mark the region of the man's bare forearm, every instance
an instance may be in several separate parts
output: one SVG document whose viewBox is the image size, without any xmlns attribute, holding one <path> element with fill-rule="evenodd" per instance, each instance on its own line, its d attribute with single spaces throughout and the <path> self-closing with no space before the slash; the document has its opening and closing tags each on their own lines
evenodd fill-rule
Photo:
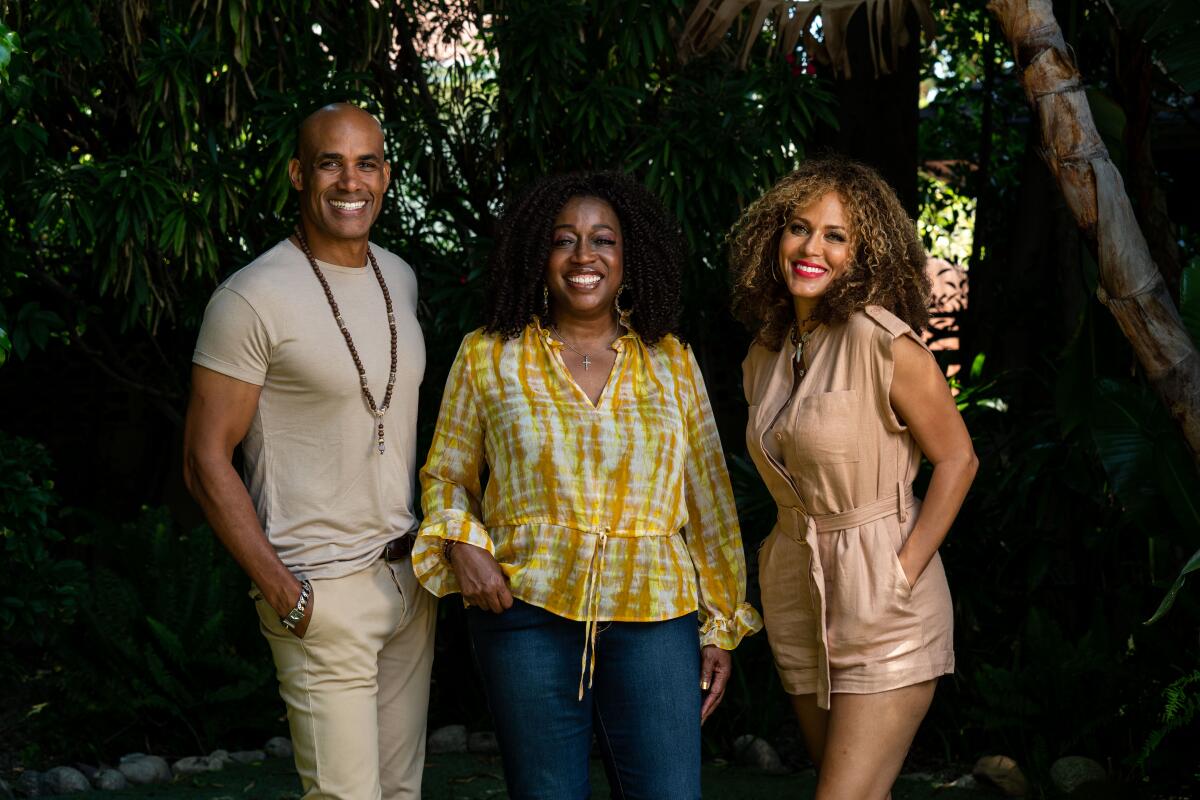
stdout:
<svg viewBox="0 0 1200 800">
<path fill-rule="evenodd" d="M 264 598 L 282 618 L 294 607 L 300 593 L 300 582 L 281 561 L 263 531 L 246 488 L 230 461 L 193 459 L 189 467 L 187 485 L 193 496 L 200 505 L 216 535 L 263 594 Z"/>
</svg>

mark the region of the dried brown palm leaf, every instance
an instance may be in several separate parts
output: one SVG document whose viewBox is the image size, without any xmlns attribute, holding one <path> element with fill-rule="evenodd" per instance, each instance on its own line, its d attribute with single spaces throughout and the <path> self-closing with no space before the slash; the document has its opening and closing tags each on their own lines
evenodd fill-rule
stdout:
<svg viewBox="0 0 1200 800">
<path fill-rule="evenodd" d="M 747 65 L 752 47 L 770 19 L 776 45 L 782 53 L 791 53 L 803 36 L 805 49 L 817 59 L 832 66 L 836 73 L 844 77 L 851 76 L 846 31 L 854 14 L 862 8 L 867 16 L 872 61 L 876 76 L 891 72 L 898 60 L 899 51 L 910 43 L 910 33 L 905 18 L 910 7 L 915 11 L 928 39 L 934 37 L 934 23 L 928 0 L 700 0 L 687 21 L 678 43 L 680 55 L 685 59 L 711 52 L 722 44 L 730 30 L 737 26 L 736 37 L 742 42 L 736 65 L 742 69 Z M 821 21 L 822 38 L 819 42 L 811 33 L 812 23 L 819 14 Z M 747 21 L 743 12 L 748 10 L 750 14 Z"/>
</svg>

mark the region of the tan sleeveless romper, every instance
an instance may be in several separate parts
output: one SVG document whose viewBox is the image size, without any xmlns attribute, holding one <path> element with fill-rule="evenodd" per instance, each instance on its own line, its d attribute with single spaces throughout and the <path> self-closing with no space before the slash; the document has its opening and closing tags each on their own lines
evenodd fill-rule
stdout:
<svg viewBox="0 0 1200 800">
<path fill-rule="evenodd" d="M 759 551 L 759 575 L 766 630 L 783 686 L 789 694 L 816 694 L 819 707 L 828 708 L 830 693 L 873 693 L 919 683 L 954 671 L 952 606 L 942 562 L 937 554 L 911 588 L 896 557 L 919 515 L 920 504 L 910 488 L 922 456 L 912 436 L 894 414 L 889 399 L 895 338 L 905 336 L 921 341 L 905 323 L 881 307 L 870 306 L 840 325 L 819 328 L 805 347 L 806 375 L 795 387 L 791 345 L 776 353 L 756 343 L 743 363 L 743 384 L 750 405 L 747 438 L 750 454 L 778 506 L 777 523 Z"/>
</svg>

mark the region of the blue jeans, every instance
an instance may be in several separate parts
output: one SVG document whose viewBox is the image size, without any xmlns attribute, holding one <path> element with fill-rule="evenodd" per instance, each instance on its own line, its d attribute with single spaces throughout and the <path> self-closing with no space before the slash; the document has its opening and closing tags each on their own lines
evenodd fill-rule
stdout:
<svg viewBox="0 0 1200 800">
<path fill-rule="evenodd" d="M 698 800 L 700 796 L 700 656 L 696 613 L 665 622 L 602 622 L 597 638 L 593 687 L 578 701 L 581 656 L 584 648 L 584 622 L 574 622 L 518 600 L 510 610 L 498 615 L 475 608 L 468 610 L 468 626 L 485 685 L 502 754 L 509 795 L 516 800 L 584 800 L 590 797 L 589 754 L 594 733 L 615 800 Z"/>
</svg>

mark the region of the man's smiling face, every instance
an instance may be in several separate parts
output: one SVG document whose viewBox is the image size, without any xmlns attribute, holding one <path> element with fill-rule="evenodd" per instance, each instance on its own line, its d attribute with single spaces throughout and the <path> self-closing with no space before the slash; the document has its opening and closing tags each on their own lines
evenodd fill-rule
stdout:
<svg viewBox="0 0 1200 800">
<path fill-rule="evenodd" d="M 322 109 L 307 119 L 301 129 L 298 157 L 289 163 L 289 177 L 300 194 L 300 210 L 307 237 L 315 249 L 324 244 L 340 244 L 349 241 L 366 241 L 371 227 L 380 212 L 390 177 L 390 167 L 384 158 L 383 133 L 377 121 L 369 114 L 353 106 L 339 104 Z"/>
</svg>

